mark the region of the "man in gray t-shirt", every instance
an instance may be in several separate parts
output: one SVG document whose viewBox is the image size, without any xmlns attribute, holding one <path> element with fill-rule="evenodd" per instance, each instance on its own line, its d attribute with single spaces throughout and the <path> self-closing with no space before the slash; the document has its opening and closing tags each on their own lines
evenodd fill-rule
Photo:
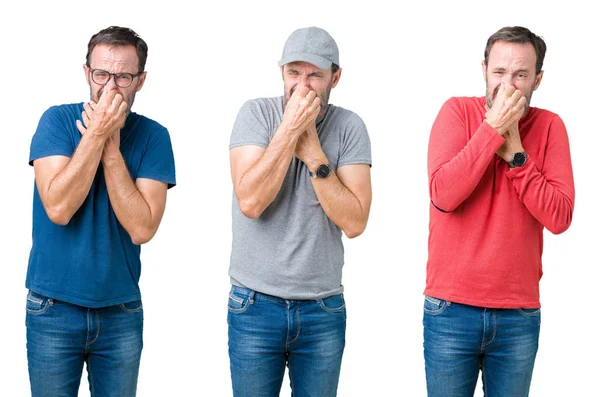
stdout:
<svg viewBox="0 0 600 397">
<path fill-rule="evenodd" d="M 337 44 L 324 29 L 311 27 L 295 30 L 286 42 L 280 64 L 284 85 L 284 97 L 249 100 L 242 106 L 235 123 L 230 142 L 231 173 L 234 187 L 233 204 L 233 242 L 229 274 L 233 285 L 229 301 L 229 350 L 234 396 L 278 396 L 287 362 L 294 396 L 335 396 L 345 340 L 345 309 L 341 281 L 344 251 L 341 239 L 343 231 L 349 239 L 360 235 L 366 227 L 371 201 L 370 167 L 371 163 L 370 142 L 365 125 L 355 113 L 328 103 L 330 91 L 338 84 L 341 74 Z"/>
</svg>

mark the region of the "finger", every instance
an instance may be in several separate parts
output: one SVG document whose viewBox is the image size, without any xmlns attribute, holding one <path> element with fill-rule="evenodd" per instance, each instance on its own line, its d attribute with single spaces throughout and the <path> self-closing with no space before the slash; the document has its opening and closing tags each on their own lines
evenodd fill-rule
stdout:
<svg viewBox="0 0 600 397">
<path fill-rule="evenodd" d="M 297 107 L 295 108 L 293 120 L 295 124 L 296 122 L 301 123 L 303 118 L 305 116 L 307 108 L 306 103 L 306 99 L 302 98 L 299 102 Z"/>
<path fill-rule="evenodd" d="M 84 126 L 87 128 L 90 121 L 88 114 L 84 111 L 81 114 L 81 118 Z"/>
<path fill-rule="evenodd" d="M 502 83 L 504 88 L 502 91 L 505 98 L 508 98 L 512 96 L 516 89 L 513 85 L 507 85 L 504 83 Z"/>
<path fill-rule="evenodd" d="M 309 104 L 314 100 L 317 96 L 316 92 L 312 90 L 311 90 L 307 93 L 306 97 L 306 101 L 307 100 Z"/>
<path fill-rule="evenodd" d="M 527 102 L 527 98 L 524 96 L 522 96 L 518 101 L 516 106 L 521 112 L 521 116 L 525 111 L 525 110 Z"/>
<path fill-rule="evenodd" d="M 86 103 L 85 105 L 84 103 L 84 110 L 82 113 L 82 120 L 86 127 L 88 126 L 88 124 L 91 120 L 91 115 L 92 117 L 94 111 L 90 105 Z"/>
<path fill-rule="evenodd" d="M 321 103 L 321 99 L 320 97 L 316 97 L 311 104 L 310 109 L 312 111 L 320 111 Z"/>
<path fill-rule="evenodd" d="M 503 82 L 501 82 L 500 87 L 499 85 L 497 95 L 503 95 L 506 87 L 505 88 L 505 83 Z"/>
<path fill-rule="evenodd" d="M 110 104 L 110 108 L 109 106 L 110 111 L 114 114 L 120 115 L 120 114 L 119 110 L 121 105 L 124 101 L 123 97 L 121 94 L 117 93 L 114 97 Z"/>
<path fill-rule="evenodd" d="M 321 101 L 319 97 L 317 97 L 310 106 L 308 110 L 308 117 L 309 119 L 314 121 L 318 116 L 320 112 L 321 108 Z"/>
<path fill-rule="evenodd" d="M 90 99 L 89 104 L 93 111 L 96 108 L 97 104 L 97 103 L 92 100 L 91 101 Z"/>
<path fill-rule="evenodd" d="M 296 89 L 294 94 L 295 94 L 299 97 L 305 98 L 309 91 L 309 88 L 306 86 L 301 86 L 300 88 Z"/>
<path fill-rule="evenodd" d="M 76 126 L 79 131 L 82 135 L 84 135 L 86 131 L 86 129 L 82 124 L 80 120 L 76 120 Z"/>
<path fill-rule="evenodd" d="M 120 104 L 118 109 L 119 115 L 125 115 L 127 110 L 128 105 L 127 102 L 123 101 Z"/>
<path fill-rule="evenodd" d="M 112 89 L 110 90 L 103 90 L 98 102 L 98 104 L 104 103 L 107 104 L 113 103 L 112 102 L 117 93 L 117 89 Z"/>
<path fill-rule="evenodd" d="M 511 98 L 515 104 L 522 96 L 523 98 L 523 92 L 517 89 L 512 93 Z"/>
<path fill-rule="evenodd" d="M 111 103 L 116 108 L 114 109 L 118 109 L 120 105 L 124 100 L 122 94 L 118 93 L 116 93 Z"/>
</svg>

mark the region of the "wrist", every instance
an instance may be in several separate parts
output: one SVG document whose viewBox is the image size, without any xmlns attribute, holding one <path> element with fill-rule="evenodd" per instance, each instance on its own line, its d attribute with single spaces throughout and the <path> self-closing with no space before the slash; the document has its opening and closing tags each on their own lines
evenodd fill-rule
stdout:
<svg viewBox="0 0 600 397">
<path fill-rule="evenodd" d="M 118 161 L 121 156 L 120 150 L 119 149 L 107 144 L 104 148 L 101 159 L 102 163 L 106 165 L 110 165 Z"/>
<path fill-rule="evenodd" d="M 524 166 L 527 161 L 528 157 L 526 153 L 527 152 L 522 151 L 521 152 L 517 152 L 512 155 L 511 159 L 507 162 L 510 168 L 520 167 Z"/>
<path fill-rule="evenodd" d="M 511 145 L 504 155 L 503 158 L 506 162 L 508 162 L 512 161 L 515 154 L 518 153 L 523 153 L 526 151 L 525 150 L 522 145 L 520 145 L 515 147 Z"/>
<path fill-rule="evenodd" d="M 493 129 L 500 135 L 503 135 L 504 131 L 498 126 L 496 126 L 494 122 L 486 118 L 486 119 L 483 120 Z"/>
<path fill-rule="evenodd" d="M 286 137 L 291 140 L 295 140 L 299 137 L 298 130 L 289 126 L 289 124 L 285 122 L 282 122 L 277 129 L 275 135 L 281 135 Z"/>
<path fill-rule="evenodd" d="M 101 135 L 94 134 L 94 133 L 87 130 L 86 133 L 81 136 L 81 143 L 86 142 L 86 145 L 90 145 L 97 149 L 102 150 L 104 150 L 105 145 L 107 140 L 107 138 Z"/>
<path fill-rule="evenodd" d="M 312 172 L 316 172 L 318 168 L 322 165 L 326 165 L 330 164 L 327 158 L 323 152 L 322 155 L 320 155 L 310 159 L 306 159 L 305 164 L 311 173 Z"/>
</svg>

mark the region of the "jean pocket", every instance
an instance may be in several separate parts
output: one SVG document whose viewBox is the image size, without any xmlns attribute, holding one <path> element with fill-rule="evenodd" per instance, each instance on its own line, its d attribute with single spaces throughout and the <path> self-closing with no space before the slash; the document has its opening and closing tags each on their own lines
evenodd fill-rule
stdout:
<svg viewBox="0 0 600 397">
<path fill-rule="evenodd" d="M 329 297 L 317 300 L 317 302 L 323 310 L 330 313 L 334 313 L 341 312 L 345 310 L 345 301 L 342 293 L 337 295 L 334 295 Z"/>
<path fill-rule="evenodd" d="M 438 315 L 444 312 L 448 305 L 450 305 L 450 302 L 429 296 L 425 296 L 424 301 L 424 305 L 423 307 L 424 313 L 431 315 Z"/>
<path fill-rule="evenodd" d="M 40 315 L 46 312 L 53 304 L 54 300 L 43 295 L 36 293 L 32 291 L 29 291 L 27 296 L 26 305 L 26 312 L 33 315 Z"/>
<path fill-rule="evenodd" d="M 527 309 L 523 308 L 519 308 L 518 310 L 517 308 L 518 313 L 526 317 L 530 317 L 539 316 L 541 315 L 541 309 L 539 308 Z"/>
<path fill-rule="evenodd" d="M 128 313 L 137 313 L 143 311 L 143 305 L 141 300 L 137 300 L 133 301 L 120 304 L 119 306 L 123 312 Z"/>
<path fill-rule="evenodd" d="M 242 294 L 238 292 L 231 291 L 229 295 L 228 304 L 228 308 L 229 312 L 233 313 L 238 314 L 245 312 L 253 301 L 250 296 Z"/>
</svg>

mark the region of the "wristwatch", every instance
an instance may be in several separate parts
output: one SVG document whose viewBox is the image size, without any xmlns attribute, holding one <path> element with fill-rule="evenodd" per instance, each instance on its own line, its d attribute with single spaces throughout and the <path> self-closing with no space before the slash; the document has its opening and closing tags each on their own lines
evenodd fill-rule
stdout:
<svg viewBox="0 0 600 397">
<path fill-rule="evenodd" d="M 510 168 L 519 167 L 523 166 L 526 163 L 527 159 L 527 154 L 524 152 L 516 152 L 518 153 L 514 153 L 512 160 L 508 162 L 508 164 Z"/>
<path fill-rule="evenodd" d="M 315 172 L 313 172 L 309 170 L 310 177 L 313 178 L 327 178 L 329 175 L 331 170 L 328 164 L 323 164 L 319 166 Z"/>
</svg>

